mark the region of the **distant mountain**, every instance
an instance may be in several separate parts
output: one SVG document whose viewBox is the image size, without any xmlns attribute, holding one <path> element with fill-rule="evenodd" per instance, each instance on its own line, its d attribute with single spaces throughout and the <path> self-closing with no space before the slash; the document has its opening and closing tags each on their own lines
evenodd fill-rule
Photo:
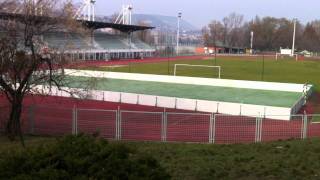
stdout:
<svg viewBox="0 0 320 180">
<path fill-rule="evenodd" d="M 158 15 L 140 14 L 134 14 L 132 18 L 133 20 L 133 24 L 138 24 L 139 22 L 143 22 L 149 24 L 149 25 L 161 30 L 162 29 L 167 29 L 171 31 L 176 31 L 177 27 L 177 17 L 169 16 Z M 200 30 L 188 22 L 182 19 L 181 22 L 181 30 L 184 31 L 195 31 Z"/>
</svg>

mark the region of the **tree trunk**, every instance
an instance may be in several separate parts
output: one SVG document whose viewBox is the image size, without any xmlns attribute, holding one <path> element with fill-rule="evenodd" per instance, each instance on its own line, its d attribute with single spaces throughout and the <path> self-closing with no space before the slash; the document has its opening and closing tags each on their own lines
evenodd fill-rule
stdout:
<svg viewBox="0 0 320 180">
<path fill-rule="evenodd" d="M 6 128 L 6 133 L 9 139 L 13 141 L 18 136 L 19 136 L 22 144 L 24 147 L 24 141 L 22 132 L 21 127 L 21 119 L 20 121 L 22 110 L 22 97 L 15 97 L 11 103 L 11 108 L 9 120 L 8 120 Z"/>
</svg>

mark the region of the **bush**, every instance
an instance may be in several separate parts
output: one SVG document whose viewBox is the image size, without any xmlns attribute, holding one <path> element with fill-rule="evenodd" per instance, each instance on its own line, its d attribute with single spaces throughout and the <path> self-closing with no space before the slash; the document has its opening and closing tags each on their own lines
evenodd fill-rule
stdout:
<svg viewBox="0 0 320 180">
<path fill-rule="evenodd" d="M 24 150 L 17 150 L 12 152 L 8 152 L 0 154 L 0 179 L 74 179 L 169 179 L 170 177 L 154 158 L 144 154 L 138 154 L 133 150 L 124 145 L 118 144 L 111 144 L 104 140 L 85 135 L 80 135 L 78 136 L 69 136 L 59 139 L 55 143 L 47 144 Z"/>
</svg>

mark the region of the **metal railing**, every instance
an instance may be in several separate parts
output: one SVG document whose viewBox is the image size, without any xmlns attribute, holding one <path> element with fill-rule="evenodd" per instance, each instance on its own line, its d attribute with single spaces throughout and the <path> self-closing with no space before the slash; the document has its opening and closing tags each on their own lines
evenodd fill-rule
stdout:
<svg viewBox="0 0 320 180">
<path fill-rule="evenodd" d="M 135 111 L 121 110 L 120 108 L 116 110 L 86 109 L 74 107 L 72 108 L 65 108 L 49 106 L 32 106 L 25 107 L 22 116 L 22 129 L 26 134 L 59 136 L 69 134 L 77 134 L 81 133 L 92 134 L 111 140 L 140 141 L 177 142 L 209 143 L 222 144 L 254 143 L 293 139 L 303 139 L 316 137 L 320 137 L 320 119 L 320 115 L 293 115 L 290 121 L 279 120 L 279 116 L 267 116 L 273 118 L 238 116 L 220 114 L 200 113 L 168 112 L 164 111 L 160 112 Z M 4 122 L 4 119 L 7 118 L 8 108 L 2 107 L 0 110 L 0 122 Z M 4 131 L 4 123 L 0 124 L 0 131 Z"/>
</svg>

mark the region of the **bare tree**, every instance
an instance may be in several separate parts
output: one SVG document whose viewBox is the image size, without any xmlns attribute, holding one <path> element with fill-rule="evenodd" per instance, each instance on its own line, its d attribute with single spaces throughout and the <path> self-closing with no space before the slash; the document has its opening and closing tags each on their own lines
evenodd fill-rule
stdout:
<svg viewBox="0 0 320 180">
<path fill-rule="evenodd" d="M 210 41 L 209 28 L 206 26 L 204 26 L 201 30 L 203 40 L 204 46 L 209 46 L 210 45 Z"/>
<path fill-rule="evenodd" d="M 313 25 L 312 23 L 308 23 L 305 28 L 302 37 L 302 47 L 307 50 L 312 51 L 319 51 L 320 47 L 319 49 L 320 36 L 317 33 L 316 29 Z"/>
<path fill-rule="evenodd" d="M 224 28 L 223 39 L 224 44 L 233 46 L 237 45 L 237 43 L 241 38 L 240 30 L 243 25 L 244 21 L 244 16 L 239 14 L 233 13 L 230 14 L 230 15 L 224 18 L 223 17 L 222 23 Z"/>
<path fill-rule="evenodd" d="M 65 76 L 63 72 L 64 67 L 70 62 L 68 58 L 62 50 L 50 48 L 43 40 L 43 35 L 47 32 L 58 29 L 67 32 L 75 31 L 77 28 L 81 27 L 76 21 L 72 19 L 74 11 L 73 5 L 68 1 L 64 3 L 57 0 L 38 0 L 36 4 L 32 1 L 21 1 L 17 0 L 10 3 L 4 2 L 0 2 L 2 9 L 14 9 L 19 14 L 8 14 L 8 18 L 0 19 L 0 28 L 2 36 L 0 34 L 0 93 L 4 94 L 11 106 L 10 116 L 6 124 L 6 134 L 12 140 L 19 136 L 24 146 L 23 135 L 21 129 L 21 118 L 22 104 L 25 96 L 30 93 L 39 93 L 35 87 L 42 85 L 50 87 L 53 86 L 61 87 L 63 85 Z"/>
<path fill-rule="evenodd" d="M 209 25 L 210 33 L 210 38 L 212 42 L 213 48 L 214 46 L 215 57 L 216 59 L 217 49 L 218 43 L 222 42 L 223 35 L 224 31 L 223 25 L 218 21 L 214 21 L 216 20 L 212 21 Z"/>
</svg>

